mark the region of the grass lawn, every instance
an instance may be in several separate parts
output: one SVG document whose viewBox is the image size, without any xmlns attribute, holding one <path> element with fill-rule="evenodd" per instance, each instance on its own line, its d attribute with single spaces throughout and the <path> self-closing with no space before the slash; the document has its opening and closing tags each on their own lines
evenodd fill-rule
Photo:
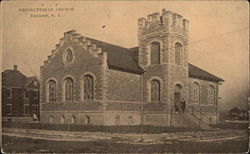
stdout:
<svg viewBox="0 0 250 154">
<path fill-rule="evenodd" d="M 215 152 L 219 153 L 224 152 L 236 153 L 242 152 L 246 152 L 248 148 L 248 140 L 245 138 L 234 140 L 227 141 L 205 142 L 184 142 L 172 140 L 167 140 L 162 144 L 140 144 L 116 143 L 118 142 L 113 140 L 101 141 L 81 142 L 59 141 L 40 140 L 36 139 L 36 140 L 28 138 L 21 138 L 15 137 L 3 136 L 3 146 L 4 152 L 10 153 L 19 152 L 34 153 L 34 152 L 38 153 L 42 152 L 47 153 L 51 153 L 55 152 L 59 153 L 84 152 L 92 152 L 99 153 L 97 152 L 110 153 L 135 153 L 145 152 L 149 153 L 156 152 L 187 152 L 191 153 L 198 152 Z"/>
</svg>

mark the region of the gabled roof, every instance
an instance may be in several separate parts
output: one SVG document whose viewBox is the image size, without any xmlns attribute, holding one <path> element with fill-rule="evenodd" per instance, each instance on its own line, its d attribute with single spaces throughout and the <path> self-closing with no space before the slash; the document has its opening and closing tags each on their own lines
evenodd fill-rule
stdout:
<svg viewBox="0 0 250 154">
<path fill-rule="evenodd" d="M 188 67 L 189 73 L 189 77 L 200 79 L 211 81 L 216 82 L 220 82 L 224 81 L 224 80 L 208 72 L 189 63 Z"/>
<path fill-rule="evenodd" d="M 17 70 L 4 70 L 6 71 L 2 72 L 2 86 L 21 87 L 19 88 L 25 87 L 25 85 L 27 77 L 23 74 Z"/>
<path fill-rule="evenodd" d="M 35 81 L 33 80 L 38 78 L 36 76 L 28 77 L 21 73 L 20 71 L 16 70 L 4 70 L 6 71 L 2 72 L 2 86 L 12 87 L 25 88 L 31 83 L 33 82 L 31 81 Z"/>
<path fill-rule="evenodd" d="M 138 52 L 138 47 L 136 52 L 134 49 L 129 49 L 115 45 L 97 40 L 90 38 L 86 38 L 92 42 L 90 43 L 97 44 L 95 45 L 103 50 L 101 51 L 107 52 L 108 55 L 107 60 L 109 68 L 110 68 L 122 71 L 129 72 L 133 73 L 140 74 L 144 72 L 142 68 L 138 65 L 138 60 L 137 56 Z"/>
<path fill-rule="evenodd" d="M 25 84 L 26 87 L 30 85 L 34 80 L 38 80 L 36 76 L 30 76 L 32 77 L 28 77 Z"/>
</svg>

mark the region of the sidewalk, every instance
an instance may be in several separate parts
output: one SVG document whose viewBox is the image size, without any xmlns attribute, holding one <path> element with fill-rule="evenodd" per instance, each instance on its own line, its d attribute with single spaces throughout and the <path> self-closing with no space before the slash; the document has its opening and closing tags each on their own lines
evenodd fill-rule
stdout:
<svg viewBox="0 0 250 154">
<path fill-rule="evenodd" d="M 73 132 L 63 131 L 47 130 L 31 129 L 9 128 L 3 128 L 3 135 L 19 137 L 25 137 L 35 139 L 53 140 L 58 141 L 101 141 L 105 141 L 110 140 L 118 142 L 118 143 L 123 142 L 134 144 L 140 143 L 140 134 L 124 134 L 114 133 L 92 132 Z M 217 129 L 217 130 L 186 132 L 171 133 L 155 134 L 143 134 L 144 144 L 154 144 L 173 140 L 178 141 L 206 142 L 231 140 L 234 139 L 248 137 L 247 131 L 241 130 L 225 130 Z"/>
</svg>

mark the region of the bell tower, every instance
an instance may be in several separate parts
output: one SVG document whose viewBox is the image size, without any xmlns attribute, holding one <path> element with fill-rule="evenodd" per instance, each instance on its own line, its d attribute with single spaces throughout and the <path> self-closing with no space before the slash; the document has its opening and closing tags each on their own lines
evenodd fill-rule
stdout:
<svg viewBox="0 0 250 154">
<path fill-rule="evenodd" d="M 150 88 L 150 80 L 156 78 L 160 79 L 160 103 L 173 103 L 176 86 L 178 87 L 181 94 L 180 97 L 187 99 L 188 91 L 187 93 L 188 81 L 188 31 L 189 21 L 185 19 L 180 15 L 163 9 L 161 13 L 157 12 L 157 13 L 150 14 L 145 18 L 138 18 L 138 31 L 139 53 L 139 65 L 147 71 L 144 75 L 144 79 L 145 89 L 144 88 L 145 95 L 144 100 L 147 102 L 151 102 L 152 92 L 152 85 Z"/>
</svg>

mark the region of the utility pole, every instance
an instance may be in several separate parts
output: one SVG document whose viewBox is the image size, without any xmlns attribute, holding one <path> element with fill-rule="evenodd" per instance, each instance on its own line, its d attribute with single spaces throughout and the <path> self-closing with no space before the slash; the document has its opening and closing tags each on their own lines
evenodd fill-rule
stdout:
<svg viewBox="0 0 250 154">
<path fill-rule="evenodd" d="M 68 120 L 67 125 L 67 129 L 69 133 L 69 129 L 70 117 L 70 111 L 68 111 L 68 118 L 67 122 Z"/>
<path fill-rule="evenodd" d="M 142 74 L 140 78 L 140 83 L 141 97 L 141 132 L 140 141 L 143 142 L 143 138 L 144 128 L 144 92 L 143 83 L 144 85 L 143 80 L 143 75 L 145 74 Z"/>
</svg>

